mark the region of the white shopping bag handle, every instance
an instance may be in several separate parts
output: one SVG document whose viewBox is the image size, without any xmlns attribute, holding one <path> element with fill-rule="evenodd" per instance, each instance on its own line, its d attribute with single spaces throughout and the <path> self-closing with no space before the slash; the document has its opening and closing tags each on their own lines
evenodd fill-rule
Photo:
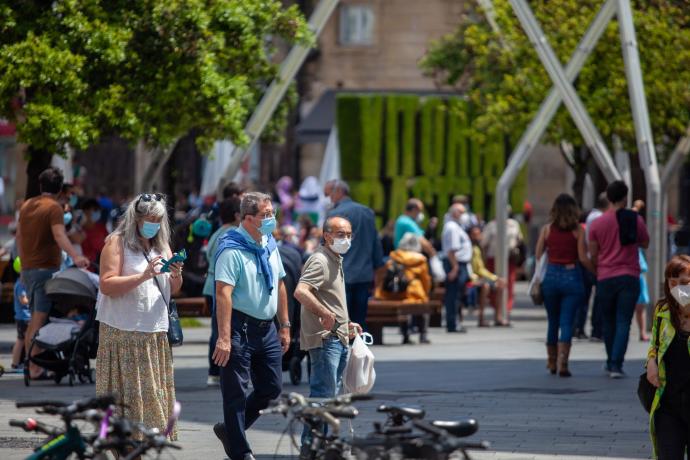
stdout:
<svg viewBox="0 0 690 460">
<path fill-rule="evenodd" d="M 370 333 L 364 332 L 360 335 L 360 336 L 365 344 L 369 346 L 373 345 L 374 341 L 373 337 Z"/>
</svg>

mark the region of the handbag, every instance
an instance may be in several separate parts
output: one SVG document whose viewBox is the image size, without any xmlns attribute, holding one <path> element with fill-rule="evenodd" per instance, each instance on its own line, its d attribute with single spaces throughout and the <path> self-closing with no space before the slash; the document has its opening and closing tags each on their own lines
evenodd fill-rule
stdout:
<svg viewBox="0 0 690 460">
<path fill-rule="evenodd" d="M 545 275 L 548 261 L 546 252 L 545 250 L 541 257 L 537 262 L 533 276 L 528 288 L 528 292 L 535 306 L 543 305 L 543 297 L 541 284 Z"/>
<path fill-rule="evenodd" d="M 648 381 L 646 369 L 640 376 L 639 378 L 637 390 L 638 399 L 648 414 L 651 410 L 652 405 L 656 392 L 657 388 Z M 659 340 L 661 317 L 658 317 L 656 326 L 655 347 L 658 356 L 659 344 Z"/>
<path fill-rule="evenodd" d="M 169 324 L 167 334 L 168 342 L 171 347 L 177 347 L 183 345 L 183 333 L 179 317 L 175 300 L 171 298 L 167 301 L 160 285 L 156 277 L 154 275 L 153 279 L 161 294 L 166 305 L 168 313 L 168 322 Z M 143 253 L 146 260 L 150 263 L 150 261 L 146 253 Z"/>
</svg>

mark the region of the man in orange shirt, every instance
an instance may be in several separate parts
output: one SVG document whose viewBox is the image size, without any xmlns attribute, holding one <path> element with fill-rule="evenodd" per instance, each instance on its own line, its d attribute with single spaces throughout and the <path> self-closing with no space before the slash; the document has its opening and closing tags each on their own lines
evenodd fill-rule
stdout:
<svg viewBox="0 0 690 460">
<path fill-rule="evenodd" d="M 52 304 L 45 294 L 45 284 L 59 269 L 62 259 L 61 251 L 65 251 L 79 268 L 86 268 L 89 264 L 88 259 L 78 253 L 69 240 L 65 229 L 63 209 L 57 199 L 63 184 L 63 175 L 59 169 L 51 167 L 42 172 L 39 177 L 41 194 L 26 201 L 20 211 L 16 236 L 17 247 L 22 264 L 21 278 L 29 296 L 32 315 L 25 337 L 25 344 L 27 352 L 35 332 L 46 323 Z M 30 378 L 39 378 L 42 371 L 40 367 L 30 364 Z M 34 347 L 34 355 L 38 352 Z"/>
</svg>

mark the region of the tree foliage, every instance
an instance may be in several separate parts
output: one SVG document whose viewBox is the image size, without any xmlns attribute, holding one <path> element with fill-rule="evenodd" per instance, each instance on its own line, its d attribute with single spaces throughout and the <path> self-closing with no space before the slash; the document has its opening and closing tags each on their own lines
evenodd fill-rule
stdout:
<svg viewBox="0 0 690 460">
<path fill-rule="evenodd" d="M 152 146 L 168 146 L 191 129 L 198 133 L 197 144 L 202 151 L 207 151 L 216 139 L 229 138 L 238 144 L 246 141 L 243 129 L 245 122 L 266 86 L 275 75 L 277 68 L 272 59 L 277 40 L 308 42 L 313 39 L 304 19 L 295 7 L 285 8 L 279 0 L 58 0 L 4 1 L 0 7 L 0 115 L 17 123 L 18 139 L 35 149 L 62 154 L 66 144 L 81 150 L 97 142 L 103 135 L 116 134 L 130 141 L 142 139 Z M 284 106 L 273 121 L 280 121 L 285 112 Z"/>
<path fill-rule="evenodd" d="M 500 36 L 492 31 L 482 11 L 473 8 L 468 12 L 455 32 L 432 43 L 420 65 L 426 74 L 434 78 L 440 86 L 450 86 L 467 95 L 477 111 L 472 128 L 480 136 L 500 133 L 513 134 L 523 131 L 532 119 L 552 84 L 507 0 L 493 0 Z M 661 158 L 684 132 L 690 121 L 690 0 L 634 0 L 632 4 L 652 128 Z M 610 143 L 613 135 L 618 135 L 628 151 L 636 151 L 633 123 L 628 96 L 618 25 L 614 18 L 595 48 L 575 83 L 575 88 L 604 139 Z M 529 0 L 530 4 L 556 54 L 564 67 L 604 0 Z M 584 142 L 565 108 L 561 106 L 547 133 L 546 141 L 556 143 L 564 139 L 581 146 Z"/>
</svg>

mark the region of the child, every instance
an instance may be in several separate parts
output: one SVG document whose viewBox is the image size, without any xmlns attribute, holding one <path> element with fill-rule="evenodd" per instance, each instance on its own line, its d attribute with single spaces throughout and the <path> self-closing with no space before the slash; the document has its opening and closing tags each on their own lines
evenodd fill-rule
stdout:
<svg viewBox="0 0 690 460">
<path fill-rule="evenodd" d="M 31 317 L 31 313 L 29 304 L 29 300 L 26 289 L 19 278 L 16 282 L 14 288 L 14 317 L 17 327 L 17 338 L 12 350 L 12 369 L 21 369 L 23 365 L 24 340 L 26 331 Z M 21 270 L 21 263 L 18 256 L 12 266 L 18 274 Z"/>
</svg>

